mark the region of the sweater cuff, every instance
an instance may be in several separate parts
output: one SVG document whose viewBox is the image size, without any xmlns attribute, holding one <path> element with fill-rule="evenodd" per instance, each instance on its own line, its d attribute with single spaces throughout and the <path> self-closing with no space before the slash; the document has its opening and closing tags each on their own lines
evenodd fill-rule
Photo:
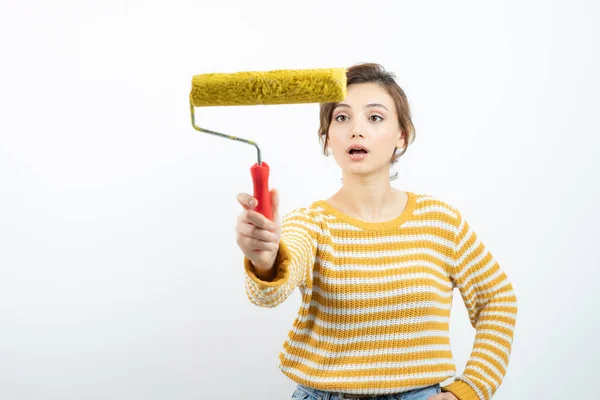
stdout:
<svg viewBox="0 0 600 400">
<path fill-rule="evenodd" d="M 247 274 L 257 285 L 260 290 L 263 290 L 272 287 L 279 287 L 288 281 L 290 273 L 289 267 L 291 256 L 289 250 L 283 241 L 280 241 L 277 256 L 275 263 L 277 271 L 275 278 L 270 281 L 265 281 L 259 278 L 251 261 L 244 255 L 244 266 Z"/>
<path fill-rule="evenodd" d="M 460 400 L 481 400 L 478 395 L 470 385 L 464 382 L 459 380 L 455 380 L 455 381 L 445 386 L 442 386 L 442 392 L 450 392 L 456 396 Z"/>
</svg>

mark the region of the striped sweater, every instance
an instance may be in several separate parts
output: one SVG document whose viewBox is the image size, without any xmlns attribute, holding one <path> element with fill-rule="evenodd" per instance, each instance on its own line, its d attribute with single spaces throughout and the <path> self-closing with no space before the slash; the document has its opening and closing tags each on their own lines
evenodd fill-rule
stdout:
<svg viewBox="0 0 600 400">
<path fill-rule="evenodd" d="M 251 262 L 244 257 L 245 287 L 248 298 L 255 305 L 269 308 L 282 304 L 297 287 L 301 295 L 301 307 L 279 355 L 281 371 L 293 381 L 320 390 L 358 394 L 391 394 L 435 384 L 453 378 L 442 390 L 451 392 L 460 400 L 490 399 L 500 385 L 508 366 L 517 314 L 517 300 L 511 284 L 492 255 L 456 208 L 434 197 L 408 192 L 408 203 L 401 215 L 391 221 L 379 223 L 358 220 L 341 212 L 323 199 L 289 212 L 283 219 L 276 278 L 269 282 L 258 278 Z M 463 374 L 457 376 L 450 345 L 449 322 L 454 287 L 459 289 L 475 332 L 473 349 Z"/>
</svg>

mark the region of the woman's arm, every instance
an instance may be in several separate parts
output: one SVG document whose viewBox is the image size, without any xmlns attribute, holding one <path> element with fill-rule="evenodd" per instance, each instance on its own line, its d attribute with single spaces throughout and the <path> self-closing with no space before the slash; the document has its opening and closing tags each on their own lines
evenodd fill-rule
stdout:
<svg viewBox="0 0 600 400">
<path fill-rule="evenodd" d="M 315 261 L 318 235 L 320 231 L 320 227 L 309 214 L 306 208 L 301 208 L 287 214 L 282 223 L 282 233 L 275 265 L 276 272 L 274 279 L 264 280 L 258 277 L 255 269 L 250 260 L 244 256 L 245 282 L 246 294 L 251 302 L 257 306 L 269 308 L 275 307 L 286 300 L 297 286 L 305 285 L 312 275 L 312 269 Z"/>
<path fill-rule="evenodd" d="M 486 400 L 491 398 L 500 385 L 506 373 L 510 356 L 517 313 L 517 299 L 512 286 L 507 277 L 488 249 L 484 245 L 458 210 L 454 209 L 456 213 L 454 247 L 450 264 L 450 274 L 455 286 L 458 287 L 469 314 L 471 324 L 476 330 L 473 348 L 464 373 L 452 383 L 442 389 L 451 392 L 460 400 Z"/>
</svg>

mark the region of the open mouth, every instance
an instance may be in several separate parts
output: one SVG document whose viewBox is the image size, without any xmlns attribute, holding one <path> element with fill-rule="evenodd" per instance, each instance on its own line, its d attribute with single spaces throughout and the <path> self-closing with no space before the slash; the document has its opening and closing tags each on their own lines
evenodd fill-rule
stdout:
<svg viewBox="0 0 600 400">
<path fill-rule="evenodd" d="M 366 150 L 362 149 L 351 149 L 349 152 L 350 155 L 359 154 L 367 154 L 368 152 Z"/>
<path fill-rule="evenodd" d="M 367 155 L 368 153 L 369 152 L 364 149 L 351 149 L 348 153 L 350 158 L 353 160 L 360 160 L 364 159 Z"/>
</svg>

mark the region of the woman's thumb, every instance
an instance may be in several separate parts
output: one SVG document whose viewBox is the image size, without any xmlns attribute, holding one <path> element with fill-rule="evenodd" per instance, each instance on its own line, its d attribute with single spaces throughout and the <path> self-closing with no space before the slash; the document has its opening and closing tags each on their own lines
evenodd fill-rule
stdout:
<svg viewBox="0 0 600 400">
<path fill-rule="evenodd" d="M 270 193 L 271 195 L 271 206 L 273 218 L 273 221 L 277 221 L 276 220 L 279 216 L 279 193 L 276 189 L 272 189 Z"/>
</svg>

